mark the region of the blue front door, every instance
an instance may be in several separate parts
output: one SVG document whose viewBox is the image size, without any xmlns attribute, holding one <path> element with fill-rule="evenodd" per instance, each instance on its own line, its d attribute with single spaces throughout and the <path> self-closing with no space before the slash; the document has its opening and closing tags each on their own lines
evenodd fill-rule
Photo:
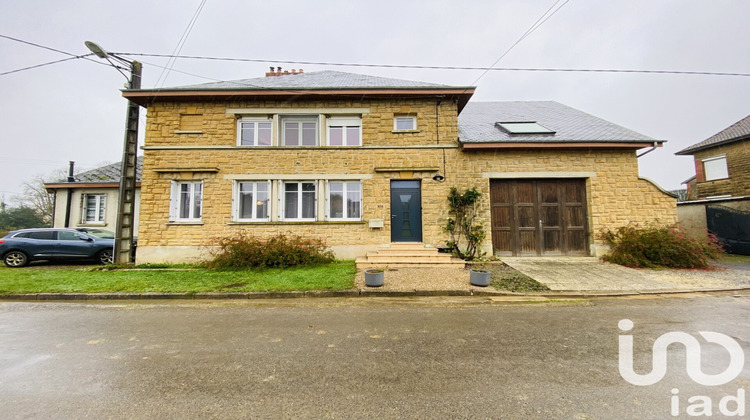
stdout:
<svg viewBox="0 0 750 420">
<path fill-rule="evenodd" d="M 421 194 L 421 188 L 420 181 L 391 181 L 391 242 L 422 242 Z"/>
</svg>

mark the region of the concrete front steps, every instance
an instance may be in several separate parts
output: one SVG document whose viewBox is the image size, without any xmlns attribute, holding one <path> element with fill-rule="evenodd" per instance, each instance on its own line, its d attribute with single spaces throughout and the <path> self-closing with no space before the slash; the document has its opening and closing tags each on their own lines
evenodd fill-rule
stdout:
<svg viewBox="0 0 750 420">
<path fill-rule="evenodd" d="M 451 254 L 439 253 L 437 248 L 426 248 L 423 243 L 392 243 L 389 248 L 385 248 L 381 249 L 376 252 L 369 252 L 365 257 L 361 257 L 356 260 L 357 269 L 380 268 L 414 268 L 418 267 L 431 268 L 461 268 L 465 267 L 465 262 L 458 258 L 453 257 Z"/>
</svg>

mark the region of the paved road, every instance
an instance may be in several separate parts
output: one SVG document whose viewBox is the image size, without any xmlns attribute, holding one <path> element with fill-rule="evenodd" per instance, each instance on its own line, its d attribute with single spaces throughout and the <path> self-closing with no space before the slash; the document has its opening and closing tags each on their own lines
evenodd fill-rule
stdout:
<svg viewBox="0 0 750 420">
<path fill-rule="evenodd" d="M 310 300 L 250 302 L 0 303 L 0 415 L 4 418 L 131 418 L 317 418 L 400 418 L 627 419 L 669 418 L 671 388 L 678 388 L 683 416 L 690 396 L 703 395 L 712 398 L 714 418 L 723 418 L 718 414 L 719 399 L 745 388 L 750 400 L 750 369 L 746 368 L 736 380 L 719 387 L 704 387 L 689 380 L 679 346 L 671 347 L 669 374 L 655 386 L 631 386 L 618 375 L 618 320 L 633 319 L 637 372 L 650 369 L 651 346 L 657 336 L 670 331 L 717 331 L 736 338 L 750 361 L 750 294 L 672 298 L 644 298 L 508 305 L 477 298 Z M 704 371 L 716 374 L 728 364 L 728 352 L 705 344 Z"/>
</svg>

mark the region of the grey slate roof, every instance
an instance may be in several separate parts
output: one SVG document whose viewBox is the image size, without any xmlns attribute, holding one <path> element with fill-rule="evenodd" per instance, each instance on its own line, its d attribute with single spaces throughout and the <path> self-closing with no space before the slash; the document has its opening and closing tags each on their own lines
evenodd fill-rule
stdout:
<svg viewBox="0 0 750 420">
<path fill-rule="evenodd" d="M 750 115 L 703 141 L 688 147 L 676 153 L 678 155 L 688 155 L 694 152 L 723 144 L 744 139 L 745 138 L 750 138 Z"/>
<path fill-rule="evenodd" d="M 510 101 L 506 102 L 469 102 L 458 117 L 459 138 L 462 143 L 522 142 L 552 143 L 557 142 L 653 142 L 657 140 L 578 110 L 553 101 Z M 555 134 L 509 134 L 494 125 L 498 122 L 535 122 L 555 132 Z"/>
<path fill-rule="evenodd" d="M 293 89 L 297 90 L 316 89 L 385 89 L 389 88 L 402 89 L 445 88 L 456 88 L 453 86 L 364 75 L 334 71 L 320 71 L 318 72 L 302 73 L 246 79 L 231 81 L 225 81 L 158 89 L 168 91 L 222 90 L 282 90 Z"/>
<path fill-rule="evenodd" d="M 84 183 L 88 184 L 92 183 L 111 184 L 120 182 L 121 166 L 121 162 L 119 162 L 97 168 L 75 175 L 75 183 Z M 142 172 L 143 156 L 137 158 L 136 165 L 136 182 L 141 182 Z M 67 178 L 64 178 L 56 182 L 62 184 L 67 183 Z"/>
</svg>

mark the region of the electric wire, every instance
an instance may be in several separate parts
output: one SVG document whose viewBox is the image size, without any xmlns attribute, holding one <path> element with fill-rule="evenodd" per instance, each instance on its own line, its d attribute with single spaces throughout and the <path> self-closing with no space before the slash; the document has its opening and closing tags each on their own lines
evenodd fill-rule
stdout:
<svg viewBox="0 0 750 420">
<path fill-rule="evenodd" d="M 558 11 L 570 1 L 566 0 L 559 7 L 550 13 L 550 11 L 562 0 L 556 0 L 555 2 L 535 23 L 514 43 L 490 66 L 486 68 L 480 76 L 469 85 L 472 86 L 477 84 L 483 77 L 521 42 L 538 28 Z"/>
<path fill-rule="evenodd" d="M 181 55 L 176 57 L 182 59 L 237 62 L 274 63 L 339 67 L 386 68 L 413 69 L 418 70 L 455 70 L 459 71 L 474 70 L 487 70 L 487 67 L 460 66 L 447 66 L 400 64 L 357 63 L 318 61 L 310 61 L 279 59 L 261 59 Z M 609 73 L 659 74 L 719 76 L 727 76 L 750 77 L 750 73 L 731 72 L 709 71 L 656 70 L 632 69 L 611 69 L 601 68 L 597 69 L 575 68 L 543 68 L 521 67 L 492 67 L 487 71 L 528 72 L 574 72 Z M 113 54 L 136 57 L 151 57 L 162 58 L 171 56 L 166 54 L 123 52 L 118 52 Z M 215 81 L 221 80 L 182 71 L 172 70 L 184 74 Z M 160 67 L 162 66 L 151 63 L 149 65 Z"/>
<path fill-rule="evenodd" d="M 167 63 L 154 86 L 162 87 L 176 62 L 177 58 L 185 44 L 201 12 L 204 7 L 207 0 L 202 0 L 193 16 L 187 26 L 171 55 Z"/>
<path fill-rule="evenodd" d="M 0 38 L 2 38 L 32 46 L 63 54 L 76 58 L 83 58 L 89 61 L 99 64 L 104 65 L 108 65 L 92 59 L 86 57 L 94 54 L 78 55 L 47 46 L 23 40 L 6 35 L 0 34 Z"/>
<path fill-rule="evenodd" d="M 16 73 L 24 71 L 38 68 L 50 65 L 78 59 L 85 57 L 86 56 L 75 56 L 49 62 L 39 64 L 27 67 L 17 69 L 0 73 L 0 76 Z"/>
</svg>

